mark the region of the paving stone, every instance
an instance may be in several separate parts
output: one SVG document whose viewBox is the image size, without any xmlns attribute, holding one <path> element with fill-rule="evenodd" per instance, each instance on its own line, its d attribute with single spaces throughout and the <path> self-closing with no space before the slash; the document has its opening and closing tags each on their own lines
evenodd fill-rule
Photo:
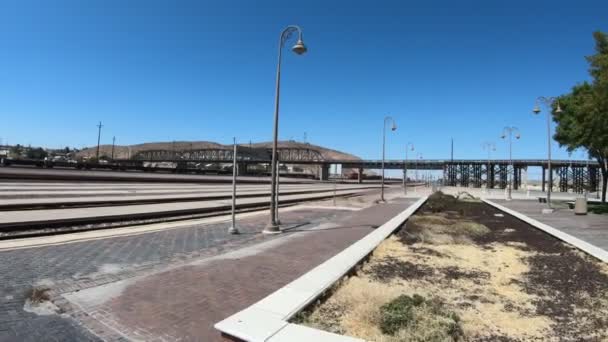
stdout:
<svg viewBox="0 0 608 342">
<path fill-rule="evenodd" d="M 46 284 L 57 294 L 79 290 L 137 276 L 143 273 L 161 269 L 168 265 L 183 263 L 196 258 L 208 257 L 230 250 L 276 238 L 260 233 L 267 223 L 267 215 L 248 217 L 239 222 L 240 235 L 230 235 L 226 233 L 229 223 L 225 222 L 209 225 L 194 226 L 136 235 L 8 251 L 0 251 L 0 323 L 1 341 L 32 341 L 47 340 L 52 337 L 62 341 L 92 341 L 98 339 L 73 320 L 56 315 L 40 316 L 24 311 L 25 294 L 28 289 L 39 284 Z M 345 211 L 321 210 L 304 209 L 281 213 L 281 218 L 286 222 L 306 222 L 309 227 L 323 221 L 330 221 L 350 213 Z"/>
<path fill-rule="evenodd" d="M 344 249 L 409 206 L 415 200 L 405 200 L 398 203 L 377 206 L 331 219 L 335 226 L 316 230 L 308 230 L 304 227 L 283 235 L 279 244 L 270 248 L 240 257 L 218 259 L 199 265 L 186 265 L 139 278 L 122 290 L 121 294 L 105 302 L 100 308 L 110 315 L 97 318 L 119 324 L 114 327 L 126 335 L 150 340 L 160 336 L 169 340 L 222 341 L 219 333 L 213 329 L 213 324 L 261 299 Z"/>
</svg>

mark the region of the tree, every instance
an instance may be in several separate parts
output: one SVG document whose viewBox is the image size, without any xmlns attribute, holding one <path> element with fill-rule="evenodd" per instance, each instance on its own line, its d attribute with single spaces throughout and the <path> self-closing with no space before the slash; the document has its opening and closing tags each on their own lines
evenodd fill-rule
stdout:
<svg viewBox="0 0 608 342">
<path fill-rule="evenodd" d="M 31 147 L 27 149 L 26 153 L 26 157 L 30 159 L 35 159 L 39 160 L 44 159 L 48 155 L 46 151 L 40 147 L 36 148 L 31 148 Z"/>
<path fill-rule="evenodd" d="M 602 175 L 602 201 L 606 203 L 606 194 L 608 179 L 608 35 L 601 32 L 594 32 L 595 43 L 595 54 L 586 58 L 590 65 L 590 74 L 594 80 L 590 83 L 584 82 L 573 87 L 571 92 L 559 97 L 559 103 L 562 108 L 562 113 L 557 113 L 553 110 L 553 120 L 557 123 L 556 132 L 554 138 L 561 146 L 565 146 L 569 152 L 579 148 L 584 148 L 589 151 L 589 155 L 598 161 Z"/>
<path fill-rule="evenodd" d="M 23 150 L 23 147 L 19 144 L 16 145 L 11 147 L 9 151 L 9 154 L 14 158 L 20 158 L 22 154 Z"/>
</svg>

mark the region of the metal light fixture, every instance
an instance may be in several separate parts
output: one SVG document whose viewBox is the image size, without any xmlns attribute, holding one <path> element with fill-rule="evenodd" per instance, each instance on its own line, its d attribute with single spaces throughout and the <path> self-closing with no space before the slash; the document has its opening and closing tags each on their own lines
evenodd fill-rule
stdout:
<svg viewBox="0 0 608 342">
<path fill-rule="evenodd" d="M 549 110 L 547 116 L 547 156 L 548 154 L 547 165 L 548 180 L 547 189 L 547 212 L 552 212 L 551 199 L 551 195 L 553 183 L 553 178 L 551 160 L 551 115 Z M 555 113 L 562 113 L 563 111 L 557 98 L 555 97 L 547 97 L 541 96 L 536 99 L 535 104 L 533 111 L 535 114 L 539 114 L 541 112 L 540 105 L 541 101 L 548 109 L 553 109 L 553 103 L 557 101 L 557 105 Z M 544 187 L 544 181 L 543 183 L 543 189 Z"/>
<path fill-rule="evenodd" d="M 303 41 L 300 36 L 300 38 L 297 42 L 292 48 L 292 51 L 299 55 L 301 55 L 307 52 L 307 49 Z"/>
<path fill-rule="evenodd" d="M 510 127 L 508 126 L 503 129 L 503 132 L 500 138 L 505 139 L 509 135 L 509 164 L 514 175 L 515 172 L 512 156 L 512 137 L 514 132 L 516 139 L 520 139 L 520 133 L 518 127 Z M 508 195 L 507 200 L 512 200 L 513 177 L 508 171 L 507 175 L 509 179 L 508 184 Z"/>
<path fill-rule="evenodd" d="M 408 157 L 408 150 L 414 151 L 415 149 L 413 143 L 409 142 L 406 144 L 405 153 L 405 157 L 404 170 L 403 179 L 404 195 L 408 194 L 407 193 L 407 175 L 408 167 L 407 169 Z"/>
<path fill-rule="evenodd" d="M 389 121 L 392 123 L 391 127 L 391 131 L 395 131 L 397 128 L 395 121 L 391 116 L 387 116 L 384 118 L 383 125 L 383 134 L 382 157 L 382 166 L 381 193 L 380 200 L 381 202 L 385 202 L 384 193 L 385 171 L 385 150 L 386 132 L 386 128 L 387 124 Z"/>
<path fill-rule="evenodd" d="M 293 52 L 299 55 L 304 54 L 307 50 L 302 38 L 302 31 L 299 26 L 291 25 L 282 30 L 279 39 L 278 58 L 276 77 L 275 103 L 273 136 L 271 170 L 271 185 L 270 208 L 270 220 L 263 233 L 280 233 L 277 211 L 278 211 L 278 172 L 277 172 L 279 164 L 278 159 L 278 143 L 279 101 L 281 73 L 281 64 L 282 50 L 287 40 L 296 32 L 298 33 L 298 39 L 296 43 L 292 48 Z"/>
</svg>

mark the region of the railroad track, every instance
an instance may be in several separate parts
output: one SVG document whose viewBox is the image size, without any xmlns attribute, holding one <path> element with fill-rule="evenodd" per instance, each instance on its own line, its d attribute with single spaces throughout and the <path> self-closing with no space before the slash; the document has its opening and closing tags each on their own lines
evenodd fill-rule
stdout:
<svg viewBox="0 0 608 342">
<path fill-rule="evenodd" d="M 7 210 L 0 212 L 0 239 L 7 239 L 46 235 L 120 227 L 153 223 L 223 215 L 229 213 L 231 209 L 231 201 L 222 194 L 221 197 L 209 198 L 202 200 L 153 203 L 122 203 L 114 205 L 83 207 L 70 207 L 18 210 Z M 330 190 L 326 188 L 304 191 L 297 190 L 283 193 L 279 197 L 281 206 L 287 206 L 310 201 L 315 201 L 335 197 L 345 197 L 361 195 L 377 190 L 369 187 L 360 187 L 348 189 Z M 236 206 L 237 212 L 267 210 L 269 206 L 269 195 L 256 193 L 238 197 Z"/>
<path fill-rule="evenodd" d="M 211 191 L 198 191 L 193 193 L 179 194 L 118 194 L 113 194 L 102 196 L 91 194 L 84 196 L 75 193 L 71 195 L 57 194 L 47 197 L 42 197 L 22 195 L 16 198 L 13 196 L 7 196 L 0 191 L 0 211 L 33 210 L 77 208 L 103 207 L 145 204 L 171 203 L 231 199 L 232 193 L 223 189 Z M 334 191 L 329 187 L 325 187 L 321 189 L 312 189 L 308 188 L 289 188 L 280 192 L 280 196 L 318 193 L 325 191 Z M 246 190 L 237 191 L 237 198 L 249 198 L 263 196 L 269 192 L 266 190 L 250 189 Z M 336 190 L 354 190 L 373 189 L 378 187 L 370 186 L 356 187 L 340 186 Z"/>
</svg>

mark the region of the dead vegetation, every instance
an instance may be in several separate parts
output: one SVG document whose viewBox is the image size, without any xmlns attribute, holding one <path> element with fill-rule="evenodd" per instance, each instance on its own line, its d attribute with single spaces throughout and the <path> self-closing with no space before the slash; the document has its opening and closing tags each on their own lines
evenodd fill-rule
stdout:
<svg viewBox="0 0 608 342">
<path fill-rule="evenodd" d="M 362 266 L 357 275 L 344 280 L 328 298 L 300 316 L 300 322 L 310 326 L 371 341 L 522 341 L 569 340 L 602 341 L 608 339 L 608 267 L 551 237 L 509 216 L 495 216 L 494 209 L 483 204 L 457 200 L 453 197 L 439 194 L 408 222 L 405 228 L 379 245 L 367 263 Z"/>
<path fill-rule="evenodd" d="M 26 300 L 28 300 L 33 304 L 39 304 L 50 300 L 50 296 L 48 292 L 50 291 L 50 289 L 46 287 L 32 287 L 26 291 L 25 296 Z"/>
</svg>

